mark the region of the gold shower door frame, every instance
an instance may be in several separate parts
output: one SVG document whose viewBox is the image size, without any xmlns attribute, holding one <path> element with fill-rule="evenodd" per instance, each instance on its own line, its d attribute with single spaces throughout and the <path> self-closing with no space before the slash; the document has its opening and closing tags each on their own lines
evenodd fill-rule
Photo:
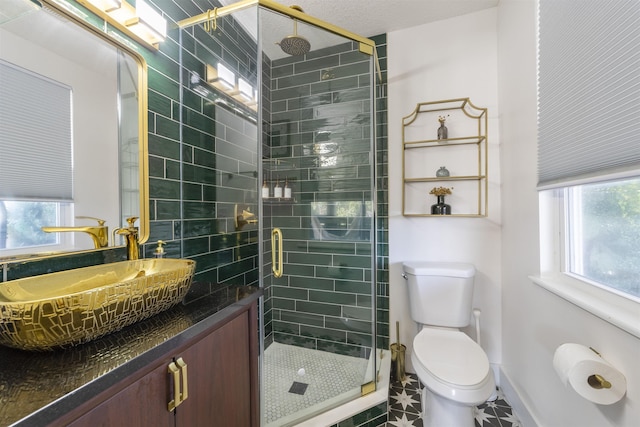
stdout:
<svg viewBox="0 0 640 427">
<path fill-rule="evenodd" d="M 288 16 L 295 19 L 326 30 L 332 33 L 352 40 L 359 43 L 359 51 L 365 54 L 374 56 L 374 60 L 379 81 L 382 81 L 381 71 L 374 41 L 370 39 L 366 38 L 309 15 L 294 8 L 282 5 L 270 0 L 242 0 L 227 6 L 220 7 L 180 21 L 177 24 L 179 28 L 184 28 L 199 24 L 206 24 L 217 18 L 237 12 L 257 5 Z"/>
</svg>

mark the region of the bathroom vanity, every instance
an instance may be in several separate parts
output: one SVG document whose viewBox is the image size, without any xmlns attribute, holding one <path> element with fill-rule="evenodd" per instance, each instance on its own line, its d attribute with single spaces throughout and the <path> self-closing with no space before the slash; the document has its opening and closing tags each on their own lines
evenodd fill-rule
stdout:
<svg viewBox="0 0 640 427">
<path fill-rule="evenodd" d="M 258 352 L 258 318 L 257 301 L 263 292 L 258 288 L 245 286 L 225 286 L 208 295 L 176 307 L 97 340 L 68 349 L 49 352 L 29 352 L 0 347 L 0 425 L 30 426 L 163 425 L 190 426 L 211 425 L 211 419 L 224 420 L 227 426 L 259 426 Z"/>
</svg>

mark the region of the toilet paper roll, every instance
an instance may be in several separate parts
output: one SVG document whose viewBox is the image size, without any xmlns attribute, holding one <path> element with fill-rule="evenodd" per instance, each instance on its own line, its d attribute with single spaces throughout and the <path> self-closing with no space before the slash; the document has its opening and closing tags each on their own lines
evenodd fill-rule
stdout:
<svg viewBox="0 0 640 427">
<path fill-rule="evenodd" d="M 565 385 L 569 384 L 577 393 L 586 399 L 597 404 L 608 405 L 619 401 L 626 394 L 626 380 L 623 374 L 606 361 L 597 353 L 589 347 L 573 343 L 566 343 L 557 348 L 554 355 L 553 364 L 558 375 Z"/>
</svg>

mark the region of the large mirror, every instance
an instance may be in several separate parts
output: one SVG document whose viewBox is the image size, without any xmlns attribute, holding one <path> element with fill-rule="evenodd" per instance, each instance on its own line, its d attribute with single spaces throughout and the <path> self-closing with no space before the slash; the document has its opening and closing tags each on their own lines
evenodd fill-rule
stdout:
<svg viewBox="0 0 640 427">
<path fill-rule="evenodd" d="M 34 7 L 32 0 L 1 0 L 3 9 L 0 15 L 0 170 L 0 259 L 119 246 L 123 244 L 119 236 L 113 233 L 116 228 L 126 226 L 126 217 L 138 217 L 141 242 L 148 238 L 147 101 L 147 64 L 138 53 L 89 24 L 81 17 L 75 16 L 50 0 L 40 0 L 41 7 Z M 92 232 L 101 225 L 108 227 L 106 238 L 96 239 Z"/>
</svg>

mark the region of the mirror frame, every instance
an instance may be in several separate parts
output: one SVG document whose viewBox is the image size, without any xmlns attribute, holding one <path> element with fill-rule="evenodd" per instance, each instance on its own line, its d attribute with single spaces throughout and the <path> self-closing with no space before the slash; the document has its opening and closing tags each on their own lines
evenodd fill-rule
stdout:
<svg viewBox="0 0 640 427">
<path fill-rule="evenodd" d="M 139 188 L 139 218 L 138 222 L 139 234 L 139 243 L 143 244 L 148 240 L 150 231 L 149 206 L 149 191 L 148 144 L 148 68 L 147 63 L 143 56 L 136 51 L 134 47 L 127 45 L 116 37 L 101 29 L 71 12 L 72 2 L 68 1 L 70 10 L 53 0 L 38 0 L 44 5 L 58 13 L 70 21 L 70 22 L 116 48 L 129 54 L 138 64 L 138 138 L 139 142 L 138 149 L 139 170 L 138 174 Z M 10 263 L 14 261 L 21 261 L 63 256 L 67 255 L 107 250 L 125 246 L 123 245 L 114 245 L 103 248 L 93 249 L 84 249 L 65 251 L 41 253 L 31 253 L 12 255 L 5 258 L 0 258 L 0 263 Z M 85 10 L 105 22 L 105 28 L 108 28 L 109 21 L 89 10 Z M 118 224 L 114 227 L 123 227 L 127 224 Z M 78 5 L 83 6 L 79 1 Z"/>
</svg>

